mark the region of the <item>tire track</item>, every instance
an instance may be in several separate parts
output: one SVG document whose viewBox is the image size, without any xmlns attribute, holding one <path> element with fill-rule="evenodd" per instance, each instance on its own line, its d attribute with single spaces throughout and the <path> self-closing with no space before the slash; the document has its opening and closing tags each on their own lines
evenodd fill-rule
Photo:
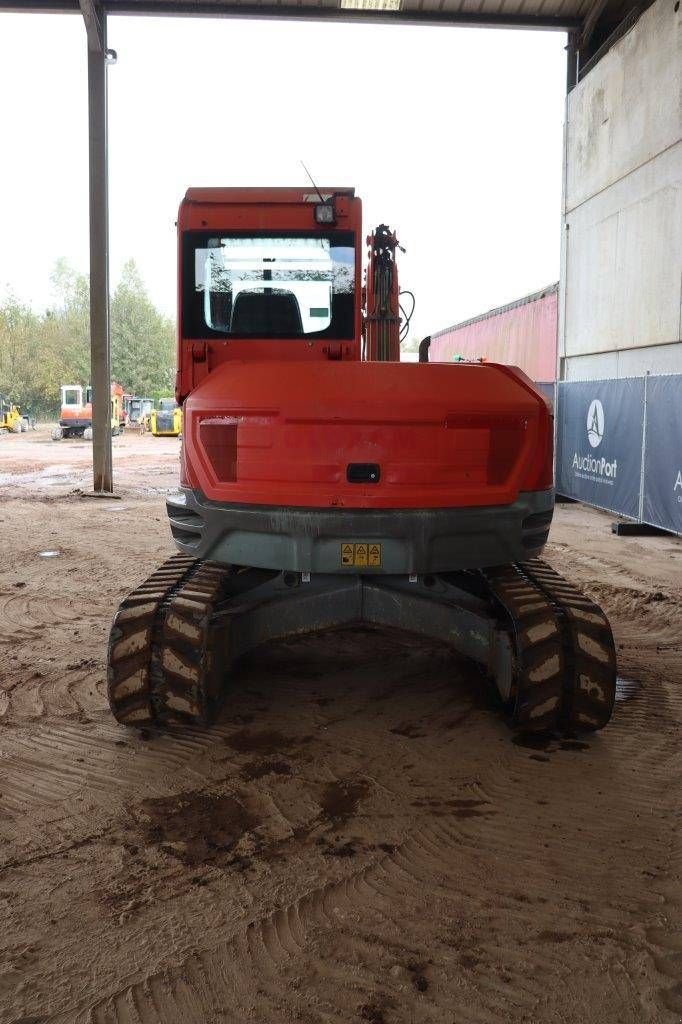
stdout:
<svg viewBox="0 0 682 1024">
<path fill-rule="evenodd" d="M 518 801 L 507 815 L 500 803 L 485 803 L 497 817 L 484 814 L 456 825 L 445 819 L 424 825 L 392 853 L 333 883 L 328 883 L 246 925 L 244 936 L 206 953 L 219 972 L 211 981 L 205 968 L 179 969 L 186 986 L 176 999 L 175 975 L 162 971 L 95 1005 L 87 1019 L 95 1024 L 128 1022 L 121 1008 L 133 999 L 141 1024 L 164 1020 L 181 1023 L 207 1019 L 215 1000 L 224 1008 L 237 989 L 238 978 L 255 979 L 274 973 L 280 994 L 286 990 L 289 966 L 307 975 L 312 945 L 316 978 L 321 988 L 338 984 L 322 967 L 319 954 L 320 933 L 334 936 L 337 965 L 340 947 L 347 945 L 348 971 L 360 951 L 387 947 L 387 935 L 409 935 L 398 954 L 403 960 L 424 957 L 425 950 L 434 951 L 430 920 L 456 917 L 452 911 L 443 914 L 444 907 L 477 906 L 479 914 L 490 914 L 481 898 L 481 878 L 463 879 L 456 866 L 464 854 L 485 851 L 486 858 L 510 856 L 522 864 L 545 836 L 542 825 L 530 827 L 537 806 L 529 800 L 521 815 Z M 562 853 L 573 871 L 563 873 L 562 884 L 580 895 L 571 911 L 564 906 L 561 931 L 556 931 L 556 875 L 551 865 L 535 865 L 531 901 L 544 901 L 546 912 L 528 914 L 528 925 L 546 924 L 532 950 L 533 974 L 528 974 L 527 957 L 521 958 L 514 949 L 501 952 L 490 940 L 490 926 L 468 975 L 478 1001 L 478 1018 L 486 1024 L 501 1019 L 512 1005 L 516 1013 L 535 1014 L 551 988 L 553 1005 L 557 1007 L 568 1001 L 579 1008 L 583 999 L 575 965 L 565 954 L 572 947 L 584 973 L 595 936 L 608 948 L 609 956 L 593 970 L 609 970 L 613 989 L 609 1008 L 599 1020 L 636 1023 L 642 1020 L 642 1004 L 631 984 L 623 980 L 646 948 L 613 930 L 584 925 L 583 900 L 604 901 L 599 838 L 588 831 L 582 845 L 566 846 L 564 836 L 546 844 L 548 860 Z M 638 902 L 649 894 L 633 889 L 632 873 L 624 872 L 618 886 L 620 893 L 607 894 L 619 903 L 627 892 L 630 916 L 642 915 Z M 291 1019 L 298 1006 L 295 992 L 278 1008 L 284 1016 L 276 1017 L 274 1005 L 264 1012 L 264 1020 Z M 165 1018 L 159 1016 L 144 992 L 165 987 Z M 530 945 L 523 908 L 515 917 L 519 944 Z M 227 1020 L 244 1020 L 249 1003 L 230 1004 Z M 503 961 L 495 974 L 473 970 L 493 957 Z M 525 843 L 510 847 L 507 839 L 516 831 L 526 831 Z M 623 908 L 613 922 L 623 928 Z M 344 1019 L 345 1009 L 337 1010 L 338 1020 Z M 464 949 L 472 947 L 471 937 L 466 938 Z M 595 1009 L 584 1003 L 585 1014 Z M 438 1001 L 432 1006 L 438 1020 Z M 591 815 L 600 820 L 598 808 Z"/>
</svg>

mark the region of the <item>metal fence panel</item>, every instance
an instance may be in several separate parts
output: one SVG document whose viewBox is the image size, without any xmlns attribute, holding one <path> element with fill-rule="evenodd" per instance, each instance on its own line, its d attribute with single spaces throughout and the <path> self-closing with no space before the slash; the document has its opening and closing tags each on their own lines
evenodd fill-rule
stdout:
<svg viewBox="0 0 682 1024">
<path fill-rule="evenodd" d="M 639 518 L 644 420 L 644 378 L 559 383 L 556 474 L 556 488 L 559 493 L 634 520 Z"/>
<path fill-rule="evenodd" d="M 682 534 L 682 375 L 666 376 L 650 376 L 647 381 L 646 426 L 644 453 L 642 521 Z"/>
</svg>

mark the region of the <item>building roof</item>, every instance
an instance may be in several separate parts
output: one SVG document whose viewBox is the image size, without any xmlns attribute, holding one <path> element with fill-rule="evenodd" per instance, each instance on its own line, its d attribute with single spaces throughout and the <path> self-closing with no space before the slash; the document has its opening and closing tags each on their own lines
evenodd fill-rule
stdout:
<svg viewBox="0 0 682 1024">
<path fill-rule="evenodd" d="M 101 6 L 107 14 L 177 15 L 259 17 L 394 23 L 428 24 L 494 25 L 502 27 L 529 27 L 579 30 L 598 6 L 600 13 L 606 8 L 627 8 L 629 0 L 247 0 L 113 0 L 102 0 Z M 79 0 L 0 0 L 0 10 L 79 12 Z"/>
</svg>

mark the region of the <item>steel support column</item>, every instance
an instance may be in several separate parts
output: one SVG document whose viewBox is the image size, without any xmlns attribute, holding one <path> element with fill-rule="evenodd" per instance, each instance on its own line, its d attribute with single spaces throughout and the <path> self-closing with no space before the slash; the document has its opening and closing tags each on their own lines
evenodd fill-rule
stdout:
<svg viewBox="0 0 682 1024">
<path fill-rule="evenodd" d="M 578 36 L 576 32 L 570 31 L 568 34 L 568 38 L 566 50 L 567 54 L 567 79 L 566 88 L 568 94 L 575 86 L 577 82 L 578 52 Z"/>
<path fill-rule="evenodd" d="M 89 174 L 90 270 L 90 336 L 93 430 L 93 484 L 95 493 L 111 493 L 113 488 L 110 393 L 111 379 L 111 363 L 109 330 L 108 225 L 107 67 L 106 16 L 101 5 L 93 0 L 79 0 L 86 28 L 88 53 Z"/>
</svg>

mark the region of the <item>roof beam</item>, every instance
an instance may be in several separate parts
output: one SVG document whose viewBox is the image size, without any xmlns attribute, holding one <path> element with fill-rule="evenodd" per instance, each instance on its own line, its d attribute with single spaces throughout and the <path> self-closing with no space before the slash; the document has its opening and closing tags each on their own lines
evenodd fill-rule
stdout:
<svg viewBox="0 0 682 1024">
<path fill-rule="evenodd" d="M 91 0 L 79 0 L 81 13 L 82 13 L 86 29 L 88 49 L 100 52 L 104 52 L 106 48 L 105 16 L 102 9 L 101 3 L 96 3 Z"/>
<path fill-rule="evenodd" d="M 582 29 L 583 20 L 577 17 L 522 14 L 492 14 L 418 10 L 390 11 L 357 11 L 332 7 L 296 6 L 292 4 L 215 2 L 204 0 L 103 0 L 101 7 L 107 15 L 178 16 L 225 18 L 287 20 L 345 23 L 441 26 L 573 31 Z M 0 0 L 0 11 L 47 13 L 77 13 L 80 9 L 78 0 Z"/>
<path fill-rule="evenodd" d="M 594 0 L 586 16 L 578 42 L 578 49 L 582 50 L 586 47 L 590 40 L 597 23 L 601 15 L 607 6 L 608 0 Z"/>
</svg>

